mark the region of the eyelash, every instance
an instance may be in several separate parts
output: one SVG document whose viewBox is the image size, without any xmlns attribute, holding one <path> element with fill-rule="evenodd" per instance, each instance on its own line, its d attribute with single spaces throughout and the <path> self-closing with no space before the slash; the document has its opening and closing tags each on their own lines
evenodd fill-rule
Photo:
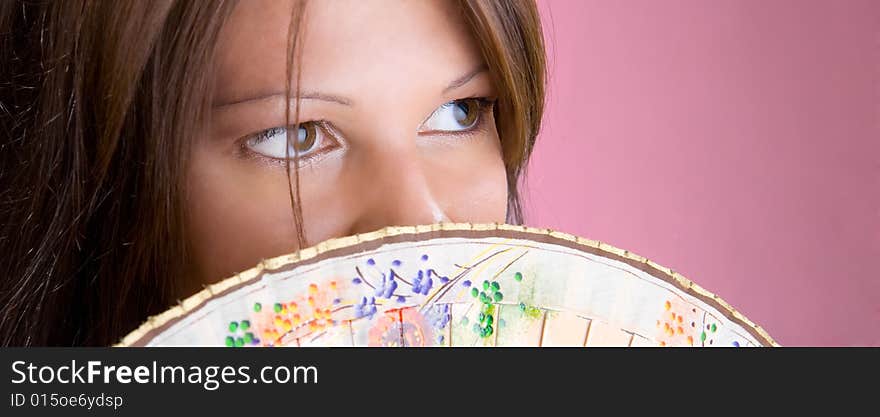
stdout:
<svg viewBox="0 0 880 417">
<path fill-rule="evenodd" d="M 497 100 L 493 98 L 472 96 L 459 98 L 451 101 L 477 100 L 479 104 L 479 118 L 472 128 L 459 131 L 432 131 L 419 133 L 419 136 L 428 136 L 437 135 L 463 137 L 472 136 L 480 132 L 485 129 L 485 118 L 488 113 L 493 110 Z M 240 139 L 238 147 L 242 157 L 257 159 L 274 164 L 286 164 L 284 159 L 271 158 L 251 150 L 247 144 L 249 140 L 256 139 L 267 140 L 274 132 L 282 127 L 273 127 L 257 133 L 246 136 Z M 340 141 L 331 124 L 325 120 L 319 120 L 317 121 L 306 121 L 302 123 L 313 123 L 327 139 L 334 141 L 335 145 L 327 146 L 331 151 L 340 147 L 339 143 Z M 319 152 L 297 158 L 302 163 L 307 163 L 326 154 L 329 150 Z"/>
</svg>

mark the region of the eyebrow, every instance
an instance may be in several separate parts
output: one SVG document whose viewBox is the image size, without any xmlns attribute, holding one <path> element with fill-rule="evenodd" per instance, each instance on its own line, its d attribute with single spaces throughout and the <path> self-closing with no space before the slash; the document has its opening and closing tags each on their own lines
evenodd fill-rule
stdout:
<svg viewBox="0 0 880 417">
<path fill-rule="evenodd" d="M 348 106 L 352 106 L 352 101 L 344 97 L 317 92 L 304 92 L 297 96 L 290 96 L 294 99 L 305 100 L 315 100 L 328 102 Z M 458 88 L 462 87 L 478 75 L 489 70 L 486 65 L 481 65 L 449 83 L 442 91 L 443 95 Z M 213 108 L 217 109 L 234 105 L 263 100 L 284 96 L 284 93 L 272 93 L 264 94 L 214 105 Z"/>
<path fill-rule="evenodd" d="M 320 93 L 321 92 L 303 92 L 298 96 L 291 95 L 291 99 L 308 100 L 315 100 L 335 103 L 347 106 L 351 106 L 352 104 L 350 100 L 336 95 Z M 284 97 L 285 93 L 274 93 L 263 94 L 252 97 L 242 99 L 218 104 L 214 105 L 213 108 L 219 108 L 256 101 L 260 101 L 278 97 Z"/>
<path fill-rule="evenodd" d="M 460 77 L 452 81 L 443 91 L 444 94 L 457 88 L 461 87 L 466 84 L 477 75 L 484 72 L 488 71 L 487 65 L 481 65 Z"/>
</svg>

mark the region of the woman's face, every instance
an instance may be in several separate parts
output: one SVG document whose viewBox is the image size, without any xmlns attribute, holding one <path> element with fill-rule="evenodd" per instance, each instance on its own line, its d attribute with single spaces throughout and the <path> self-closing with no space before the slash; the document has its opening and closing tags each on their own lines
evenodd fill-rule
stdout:
<svg viewBox="0 0 880 417">
<path fill-rule="evenodd" d="M 216 93 L 210 122 L 195 143 L 188 173 L 188 223 L 195 259 L 192 273 L 198 284 L 214 282 L 256 265 L 260 260 L 298 250 L 284 155 L 299 153 L 299 194 L 307 243 L 378 229 L 385 226 L 425 224 L 439 222 L 502 222 L 506 217 L 507 184 L 500 144 L 491 109 L 496 94 L 477 44 L 451 1 L 310 1 L 306 8 L 300 60 L 300 129 L 290 129 L 290 145 L 286 145 L 285 102 L 287 35 L 292 3 L 275 0 L 253 0 L 239 3 L 222 30 L 218 46 Z"/>
</svg>

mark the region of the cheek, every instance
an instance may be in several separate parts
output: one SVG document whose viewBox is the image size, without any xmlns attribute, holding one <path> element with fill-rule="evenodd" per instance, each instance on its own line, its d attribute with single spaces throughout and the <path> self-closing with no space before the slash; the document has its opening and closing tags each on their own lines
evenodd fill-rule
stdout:
<svg viewBox="0 0 880 417">
<path fill-rule="evenodd" d="M 429 174 L 432 191 L 451 222 L 489 223 L 505 221 L 507 208 L 507 187 L 506 172 L 496 134 L 492 132 L 474 140 L 466 146 L 444 152 L 434 152 L 431 157 L 434 168 Z"/>
<path fill-rule="evenodd" d="M 263 169 L 250 167 L 251 163 L 214 153 L 210 150 L 196 149 L 190 161 L 187 196 L 187 222 L 193 261 L 190 273 L 201 283 L 211 283 L 254 266 L 260 259 L 296 250 L 296 244 L 289 195 L 284 192 L 286 188 L 275 182 L 285 182 L 283 177 L 274 181 L 266 181 Z"/>
</svg>

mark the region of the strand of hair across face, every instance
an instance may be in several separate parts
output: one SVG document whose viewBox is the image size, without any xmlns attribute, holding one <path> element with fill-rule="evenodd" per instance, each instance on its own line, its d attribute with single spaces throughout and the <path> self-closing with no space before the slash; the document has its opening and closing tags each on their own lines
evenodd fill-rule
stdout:
<svg viewBox="0 0 880 417">
<path fill-rule="evenodd" d="M 291 136 L 290 117 L 291 79 L 295 60 L 293 55 L 301 53 L 301 48 L 297 48 L 298 31 L 300 30 L 305 7 L 305 0 L 301 0 L 295 5 L 292 12 L 290 24 L 288 28 L 288 38 L 286 80 L 286 92 L 285 123 L 286 129 L 285 170 L 297 242 L 300 248 L 306 247 L 301 206 L 296 203 L 301 202 L 299 186 L 299 168 L 298 149 L 294 143 L 294 165 L 293 174 L 295 179 L 291 182 L 290 151 Z M 299 94 L 301 71 L 297 69 L 296 92 L 295 97 L 297 97 L 295 105 L 294 116 L 295 126 L 292 127 L 298 139 L 299 117 Z"/>
</svg>

